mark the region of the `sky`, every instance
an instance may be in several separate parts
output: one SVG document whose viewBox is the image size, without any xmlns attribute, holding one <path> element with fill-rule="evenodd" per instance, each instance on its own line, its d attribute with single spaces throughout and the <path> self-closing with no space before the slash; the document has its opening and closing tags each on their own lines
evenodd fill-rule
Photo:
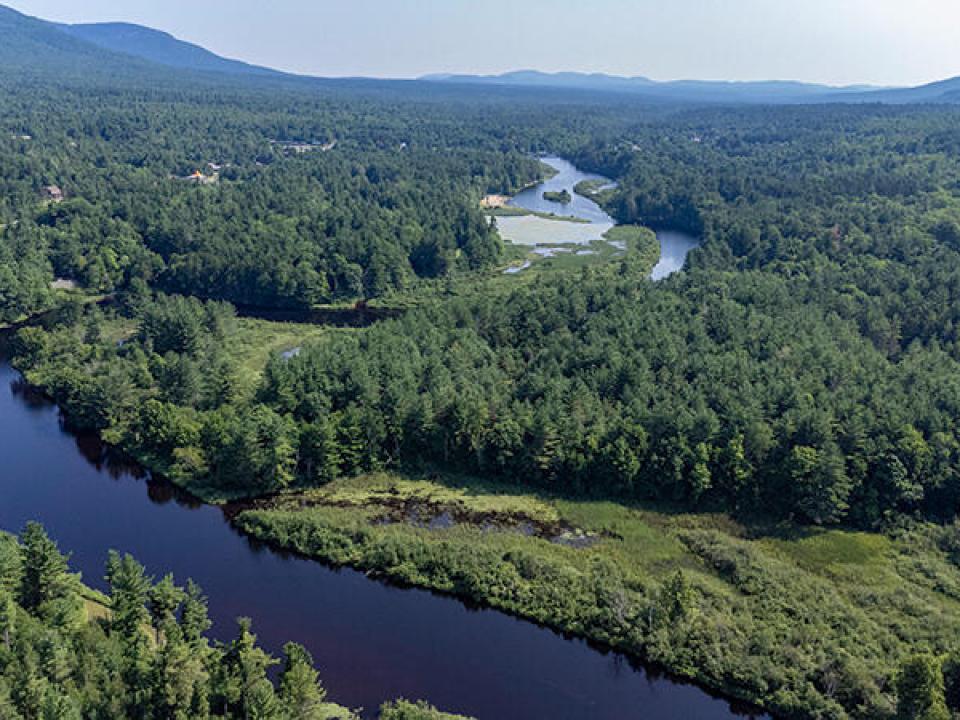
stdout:
<svg viewBox="0 0 960 720">
<path fill-rule="evenodd" d="M 654 79 L 797 80 L 835 84 L 913 85 L 960 75 L 960 0 L 531 0 L 482 3 L 471 0 L 0 0 L 21 12 L 63 22 L 128 21 L 159 28 L 223 55 L 287 71 L 324 76 L 416 77 L 427 73 L 498 73 L 517 69 L 570 70 L 646 76 Z"/>
</svg>

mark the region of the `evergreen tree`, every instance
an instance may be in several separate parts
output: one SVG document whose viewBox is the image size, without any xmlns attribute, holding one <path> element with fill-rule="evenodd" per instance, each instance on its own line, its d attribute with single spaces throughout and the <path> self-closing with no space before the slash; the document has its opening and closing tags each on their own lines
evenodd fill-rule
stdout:
<svg viewBox="0 0 960 720">
<path fill-rule="evenodd" d="M 188 580 L 183 605 L 181 623 L 185 641 L 195 647 L 201 643 L 204 633 L 212 626 L 208 616 L 208 603 L 200 588 L 192 580 Z"/>
<path fill-rule="evenodd" d="M 239 618 L 238 623 L 239 631 L 237 636 L 225 649 L 220 675 L 216 684 L 222 711 L 252 718 L 255 713 L 258 717 L 269 718 L 276 708 L 274 692 L 267 678 L 267 670 L 279 662 L 256 646 L 256 637 L 251 631 L 251 621 L 247 618 Z"/>
<path fill-rule="evenodd" d="M 0 588 L 0 640 L 9 651 L 11 648 L 16 635 L 17 620 L 16 615 L 16 605 L 12 593 Z"/>
<path fill-rule="evenodd" d="M 162 645 L 161 631 L 176 624 L 176 614 L 186 596 L 183 590 L 174 584 L 173 576 L 168 574 L 150 589 L 148 595 L 148 606 L 157 644 Z"/>
<path fill-rule="evenodd" d="M 24 608 L 58 625 L 65 625 L 79 622 L 82 606 L 78 593 L 79 578 L 69 573 L 68 558 L 60 553 L 56 545 L 47 535 L 43 528 L 37 523 L 28 523 L 21 535 L 22 576 L 20 592 L 20 601 Z"/>
<path fill-rule="evenodd" d="M 280 681 L 280 696 L 281 703 L 289 720 L 325 720 L 323 705 L 326 694 L 320 683 L 318 673 L 315 669 L 312 657 L 306 649 L 296 643 L 288 643 L 284 648 L 285 662 Z"/>
<path fill-rule="evenodd" d="M 950 714 L 946 706 L 944 680 L 942 669 L 942 661 L 933 655 L 926 654 L 911 657 L 902 664 L 896 683 L 897 695 L 897 715 L 900 720 L 950 720 Z"/>
</svg>

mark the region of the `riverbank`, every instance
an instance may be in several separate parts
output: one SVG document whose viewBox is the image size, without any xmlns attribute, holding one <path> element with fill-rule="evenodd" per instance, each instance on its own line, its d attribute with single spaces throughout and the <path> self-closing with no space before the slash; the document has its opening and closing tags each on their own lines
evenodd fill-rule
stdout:
<svg viewBox="0 0 960 720">
<path fill-rule="evenodd" d="M 237 510 L 235 524 L 255 538 L 326 562 L 354 567 L 400 582 L 456 595 L 616 649 L 732 697 L 755 703 L 783 717 L 885 718 L 893 715 L 892 684 L 900 661 L 922 646 L 945 652 L 951 638 L 960 636 L 960 571 L 948 553 L 960 530 L 919 524 L 884 535 L 810 528 L 750 528 L 724 515 L 668 512 L 607 502 L 566 500 L 511 490 L 468 479 L 447 477 L 442 481 L 378 475 L 336 482 L 322 489 L 290 494 Z M 842 678 L 855 695 L 834 697 L 830 678 Z"/>
<path fill-rule="evenodd" d="M 543 272 L 568 272 L 608 264 L 615 261 L 628 261 L 631 265 L 631 271 L 643 275 L 650 275 L 659 262 L 661 254 L 661 244 L 653 231 L 640 226 L 616 226 L 605 232 L 602 238 L 586 245 L 575 243 L 544 244 L 535 246 L 512 245 L 508 246 L 513 255 L 513 264 L 502 272 L 508 275 L 531 275 Z"/>
<path fill-rule="evenodd" d="M 730 696 L 748 699 L 785 717 L 890 717 L 892 681 L 904 656 L 921 647 L 949 653 L 947 639 L 960 635 L 960 569 L 950 558 L 960 544 L 947 529 L 918 525 L 887 536 L 793 528 L 759 528 L 740 525 L 726 516 L 668 512 L 613 503 L 543 497 L 449 477 L 412 485 L 384 476 L 370 479 L 337 481 L 318 490 L 287 493 L 270 502 L 228 509 L 241 529 L 262 540 L 338 566 L 350 565 L 401 583 L 449 593 L 616 649 Z M 75 413 L 80 394 L 70 395 L 79 377 L 74 363 L 103 357 L 134 330 L 133 321 L 117 318 L 101 325 L 96 346 L 89 346 L 87 330 L 66 327 L 52 335 L 34 333 L 33 351 L 53 364 L 27 376 L 36 383 L 61 383 L 66 411 Z M 299 341 L 302 326 L 285 335 L 272 322 L 241 320 L 226 343 L 256 371 L 280 344 Z M 172 460 L 190 459 L 189 449 L 201 441 L 194 411 L 166 406 L 166 415 L 150 414 L 172 431 L 196 434 Z M 227 491 L 180 478 L 181 484 L 217 503 L 232 497 Z M 857 696 L 833 697 L 830 677 L 840 677 Z M 120 423 L 116 438 L 143 438 L 136 426 Z M 238 483 L 233 498 L 255 493 L 257 485 Z M 143 458 L 163 471 L 161 456 Z M 358 331 L 311 328 L 318 332 L 354 333 Z M 838 665 L 823 659 L 844 657 Z M 257 386 L 250 376 L 247 393 Z M 85 395 L 99 401 L 100 392 Z"/>
<path fill-rule="evenodd" d="M 506 205 L 501 207 L 493 208 L 484 211 L 488 217 L 499 218 L 530 217 L 534 217 L 545 220 L 578 224 L 591 224 L 590 220 L 582 218 L 559 215 L 555 213 L 531 210 L 519 207 Z"/>
<path fill-rule="evenodd" d="M 527 720 L 531 717 L 565 717 L 574 720 L 675 720 L 676 716 L 731 720 L 734 716 L 727 704 L 691 685 L 679 684 L 627 662 L 622 656 L 600 653 L 587 645 L 500 613 L 427 592 L 373 581 L 360 572 L 328 566 L 275 550 L 234 529 L 219 508 L 203 504 L 119 457 L 90 434 L 67 431 L 57 408 L 30 392 L 11 368 L 0 360 L 0 459 L 5 469 L 0 475 L 0 527 L 17 528 L 39 517 L 63 548 L 71 550 L 73 565 L 93 587 L 104 590 L 103 559 L 110 548 L 132 553 L 157 577 L 172 571 L 178 579 L 193 578 L 208 593 L 214 638 L 226 642 L 234 636 L 236 616 L 252 616 L 259 640 L 268 651 L 277 655 L 291 638 L 305 645 L 314 656 L 332 698 L 343 706 L 368 708 L 361 716 L 372 719 L 385 699 L 420 696 L 461 715 L 508 720 Z"/>
</svg>

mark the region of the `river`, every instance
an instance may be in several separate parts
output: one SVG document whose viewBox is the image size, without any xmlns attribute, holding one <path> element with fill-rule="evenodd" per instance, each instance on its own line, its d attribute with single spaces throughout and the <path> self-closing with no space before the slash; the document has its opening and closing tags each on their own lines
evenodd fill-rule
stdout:
<svg viewBox="0 0 960 720">
<path fill-rule="evenodd" d="M 65 551 L 88 584 L 104 590 L 103 569 L 108 549 L 134 554 L 156 576 L 172 571 L 180 583 L 192 576 L 208 593 L 215 637 L 230 638 L 236 616 L 251 616 L 262 644 L 275 654 L 289 638 L 305 644 L 314 655 L 332 700 L 351 707 L 364 707 L 368 718 L 382 701 L 398 697 L 425 698 L 449 710 L 494 720 L 603 720 L 722 719 L 740 717 L 730 704 L 699 689 L 641 669 L 624 658 L 494 611 L 472 609 L 457 600 L 423 591 L 393 587 L 351 570 L 339 570 L 263 547 L 236 532 L 219 508 L 200 504 L 131 464 L 117 460 L 94 436 L 73 434 L 65 429 L 57 407 L 24 386 L 18 374 L 3 358 L 0 341 L 0 529 L 19 530 L 28 520 L 40 520 Z"/>
<path fill-rule="evenodd" d="M 554 169 L 557 173 L 542 183 L 523 191 L 510 200 L 509 205 L 536 213 L 545 213 L 588 222 L 573 222 L 549 219 L 536 215 L 516 217 L 497 217 L 497 224 L 503 238 L 517 245 L 530 246 L 535 250 L 544 246 L 554 247 L 555 252 L 576 252 L 576 247 L 555 248 L 558 245 L 587 245 L 599 240 L 616 224 L 614 219 L 593 200 L 575 193 L 574 186 L 583 181 L 599 181 L 609 186 L 616 185 L 610 178 L 584 172 L 565 159 L 557 157 L 546 157 L 541 160 Z M 661 280 L 683 269 L 689 252 L 700 245 L 697 239 L 684 233 L 673 231 L 658 231 L 657 235 L 661 248 L 661 259 L 652 271 L 651 280 Z M 563 204 L 547 200 L 542 196 L 546 192 L 560 192 L 564 190 L 571 194 L 571 203 Z M 529 268 L 531 262 L 507 270 L 507 274 L 515 274 Z"/>
</svg>

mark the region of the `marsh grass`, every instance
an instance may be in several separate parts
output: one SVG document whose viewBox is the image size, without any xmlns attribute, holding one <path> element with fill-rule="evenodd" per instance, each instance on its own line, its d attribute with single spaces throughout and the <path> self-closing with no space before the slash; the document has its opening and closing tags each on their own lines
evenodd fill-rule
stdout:
<svg viewBox="0 0 960 720">
<path fill-rule="evenodd" d="M 273 506 L 253 509 L 238 516 L 238 526 L 261 539 L 334 564 L 351 565 L 397 581 L 450 593 L 604 643 L 738 698 L 750 700 L 786 717 L 891 718 L 894 709 L 893 681 L 901 660 L 920 649 L 947 653 L 960 639 L 960 569 L 945 550 L 950 529 L 916 523 L 884 534 L 821 528 L 771 529 L 742 523 L 724 514 L 679 512 L 659 507 L 625 505 L 614 501 L 565 499 L 458 476 L 404 476 L 381 473 L 337 482 L 320 489 L 286 495 Z M 563 545 L 507 527 L 482 527 L 468 523 L 435 528 L 404 522 L 380 523 L 383 498 L 398 498 L 563 523 L 599 538 L 583 548 Z M 692 590 L 693 606 L 683 617 L 662 626 L 664 594 L 672 592 L 679 572 Z M 835 677 L 844 677 L 844 696 L 833 695 Z"/>
</svg>

